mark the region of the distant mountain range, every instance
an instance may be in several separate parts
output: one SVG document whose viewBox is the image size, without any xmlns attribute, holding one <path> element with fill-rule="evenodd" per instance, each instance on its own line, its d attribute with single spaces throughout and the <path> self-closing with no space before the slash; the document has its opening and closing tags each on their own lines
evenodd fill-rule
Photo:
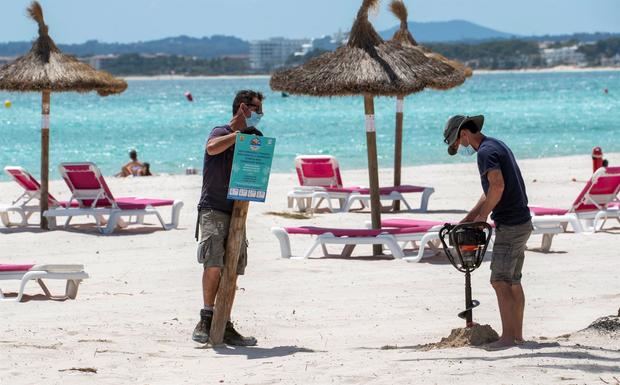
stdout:
<svg viewBox="0 0 620 385">
<path fill-rule="evenodd" d="M 59 44 L 59 48 L 64 52 L 79 56 L 138 53 L 145 54 L 163 54 L 196 57 L 206 59 L 226 56 L 249 55 L 249 42 L 233 36 L 214 35 L 210 37 L 197 38 L 185 36 L 172 37 L 152 41 L 128 43 L 107 43 L 94 40 L 79 44 Z M 454 20 L 441 22 L 409 22 L 409 29 L 417 40 L 424 43 L 437 42 L 451 42 L 474 43 L 483 41 L 509 39 L 513 38 L 532 41 L 564 41 L 572 39 L 580 41 L 595 41 L 619 35 L 608 33 L 563 35 L 553 36 L 518 36 L 488 28 L 469 22 L 461 20 Z M 0 56 L 15 56 L 25 54 L 31 47 L 31 42 L 0 43 Z M 398 27 L 394 27 L 378 33 L 385 39 L 390 39 Z"/>
<path fill-rule="evenodd" d="M 172 37 L 152 41 L 128 43 L 107 43 L 93 40 L 80 44 L 57 44 L 63 52 L 78 56 L 139 53 L 144 54 L 164 54 L 195 57 L 207 59 L 224 56 L 247 55 L 249 51 L 249 43 L 239 38 L 230 36 L 215 35 L 210 37 L 196 38 L 185 36 Z M 31 49 L 31 42 L 11 42 L 9 43 L 0 43 L 0 56 L 12 56 L 21 55 Z"/>
<path fill-rule="evenodd" d="M 433 22 L 408 22 L 408 26 L 415 39 L 421 42 L 448 42 L 471 41 L 502 39 L 512 38 L 517 36 L 511 34 L 502 32 L 462 20 L 451 20 L 453 21 Z M 384 39 L 390 39 L 399 28 L 399 26 L 392 27 L 394 28 L 379 32 Z"/>
</svg>

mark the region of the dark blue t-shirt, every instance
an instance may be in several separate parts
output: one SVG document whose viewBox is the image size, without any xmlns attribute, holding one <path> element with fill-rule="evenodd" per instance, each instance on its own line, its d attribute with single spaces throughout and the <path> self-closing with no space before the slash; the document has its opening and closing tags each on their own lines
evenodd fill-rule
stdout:
<svg viewBox="0 0 620 385">
<path fill-rule="evenodd" d="M 216 155 L 209 155 L 206 150 L 206 144 L 203 166 L 203 179 L 201 197 L 198 206 L 198 210 L 207 209 L 211 209 L 231 213 L 233 208 L 234 201 L 227 199 L 228 188 L 230 180 L 231 174 L 234 151 L 234 145 Z M 229 125 L 215 127 L 211 132 L 206 143 L 211 139 L 231 134 L 233 131 Z M 262 136 L 261 131 L 251 127 L 244 133 Z"/>
<path fill-rule="evenodd" d="M 525 185 L 519 168 L 512 152 L 502 141 L 488 137 L 484 137 L 477 151 L 477 161 L 483 190 L 486 195 L 488 193 L 489 183 L 487 176 L 487 172 L 491 170 L 497 169 L 501 171 L 504 181 L 504 190 L 500 200 L 495 207 L 492 212 L 491 218 L 498 224 L 512 225 L 518 225 L 526 222 L 531 219 L 526 192 Z"/>
</svg>

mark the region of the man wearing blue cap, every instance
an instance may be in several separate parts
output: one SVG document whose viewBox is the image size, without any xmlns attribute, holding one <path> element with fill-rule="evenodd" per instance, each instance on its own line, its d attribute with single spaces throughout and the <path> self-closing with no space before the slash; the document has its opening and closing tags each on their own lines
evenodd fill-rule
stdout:
<svg viewBox="0 0 620 385">
<path fill-rule="evenodd" d="M 531 219 L 525 185 L 519 168 L 512 152 L 506 144 L 499 140 L 483 135 L 481 131 L 484 121 L 484 116 L 467 116 L 457 115 L 450 118 L 446 124 L 444 132 L 444 141 L 448 146 L 449 155 L 461 154 L 466 157 L 477 153 L 477 161 L 483 192 L 478 202 L 460 222 L 486 222 L 489 215 L 495 223 L 495 240 L 491 265 L 491 283 L 497 296 L 502 324 L 502 334 L 499 340 L 489 346 L 490 350 L 510 347 L 523 342 L 523 319 L 525 300 L 521 279 L 526 243 L 532 231 Z"/>
</svg>

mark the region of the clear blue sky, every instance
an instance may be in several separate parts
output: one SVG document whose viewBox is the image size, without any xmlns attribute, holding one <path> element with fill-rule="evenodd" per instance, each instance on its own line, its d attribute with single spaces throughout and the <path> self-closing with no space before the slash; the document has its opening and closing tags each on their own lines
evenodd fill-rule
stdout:
<svg viewBox="0 0 620 385">
<path fill-rule="evenodd" d="M 348 29 L 362 0 L 124 0 L 40 0 L 52 35 L 58 43 L 79 43 L 92 39 L 108 42 L 127 42 L 183 35 L 199 37 L 217 34 L 233 35 L 250 40 L 278 36 L 293 37 L 314 37 Z M 462 19 L 505 32 L 524 35 L 560 34 L 578 32 L 620 32 L 620 0 L 404 0 L 409 9 L 410 21 L 440 21 Z M 3 0 L 0 10 L 0 42 L 30 40 L 36 36 L 36 27 L 24 16 L 29 0 Z M 378 30 L 386 29 L 397 24 L 387 9 L 389 1 L 383 0 L 378 14 L 370 17 Z"/>
</svg>

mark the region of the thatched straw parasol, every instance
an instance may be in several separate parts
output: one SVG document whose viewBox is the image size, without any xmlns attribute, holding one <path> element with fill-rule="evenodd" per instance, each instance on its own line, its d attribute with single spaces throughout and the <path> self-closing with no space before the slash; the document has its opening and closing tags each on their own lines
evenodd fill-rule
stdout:
<svg viewBox="0 0 620 385">
<path fill-rule="evenodd" d="M 397 42 L 406 47 L 416 47 L 424 52 L 425 55 L 435 64 L 440 63 L 449 65 L 451 70 L 438 77 L 427 79 L 429 87 L 437 89 L 449 89 L 458 86 L 463 83 L 466 77 L 471 76 L 472 72 L 470 68 L 457 61 L 448 59 L 441 54 L 435 53 L 426 47 L 419 45 L 410 32 L 408 28 L 408 13 L 405 5 L 402 0 L 393 0 L 390 4 L 390 10 L 400 21 L 400 27 L 395 33 L 391 40 Z M 403 115 L 404 95 L 397 96 L 396 109 L 395 145 L 394 164 L 394 186 L 401 185 L 402 151 L 403 125 Z M 400 201 L 395 201 L 393 205 L 394 210 L 400 210 Z"/>
<path fill-rule="evenodd" d="M 363 0 L 351 30 L 348 43 L 335 51 L 326 53 L 309 61 L 304 65 L 294 68 L 275 72 L 271 78 L 270 84 L 272 89 L 289 93 L 316 96 L 338 96 L 363 95 L 366 119 L 366 133 L 368 158 L 369 181 L 371 194 L 372 226 L 376 229 L 380 227 L 380 211 L 378 170 L 374 116 L 374 96 L 393 96 L 404 95 L 419 91 L 428 86 L 427 79 L 441 76 L 451 71 L 452 67 L 442 63 L 438 66 L 433 65 L 420 49 L 413 47 L 403 47 L 399 42 L 384 42 L 372 26 L 368 19 L 369 8 L 377 7 L 379 0 Z M 380 247 L 374 246 L 375 253 L 380 255 Z"/>
<path fill-rule="evenodd" d="M 127 83 L 105 72 L 95 70 L 88 65 L 79 61 L 74 57 L 62 54 L 48 34 L 48 27 L 44 21 L 43 12 L 39 3 L 34 0 L 28 9 L 29 16 L 37 22 L 39 38 L 35 40 L 29 53 L 0 68 L 0 90 L 23 92 L 27 91 L 42 92 L 41 161 L 41 213 L 48 209 L 49 145 L 49 128 L 50 96 L 51 92 L 61 92 L 72 91 L 83 92 L 94 91 L 103 96 L 124 92 L 127 87 Z M 47 228 L 47 219 L 41 215 L 41 224 L 41 228 Z"/>
</svg>

